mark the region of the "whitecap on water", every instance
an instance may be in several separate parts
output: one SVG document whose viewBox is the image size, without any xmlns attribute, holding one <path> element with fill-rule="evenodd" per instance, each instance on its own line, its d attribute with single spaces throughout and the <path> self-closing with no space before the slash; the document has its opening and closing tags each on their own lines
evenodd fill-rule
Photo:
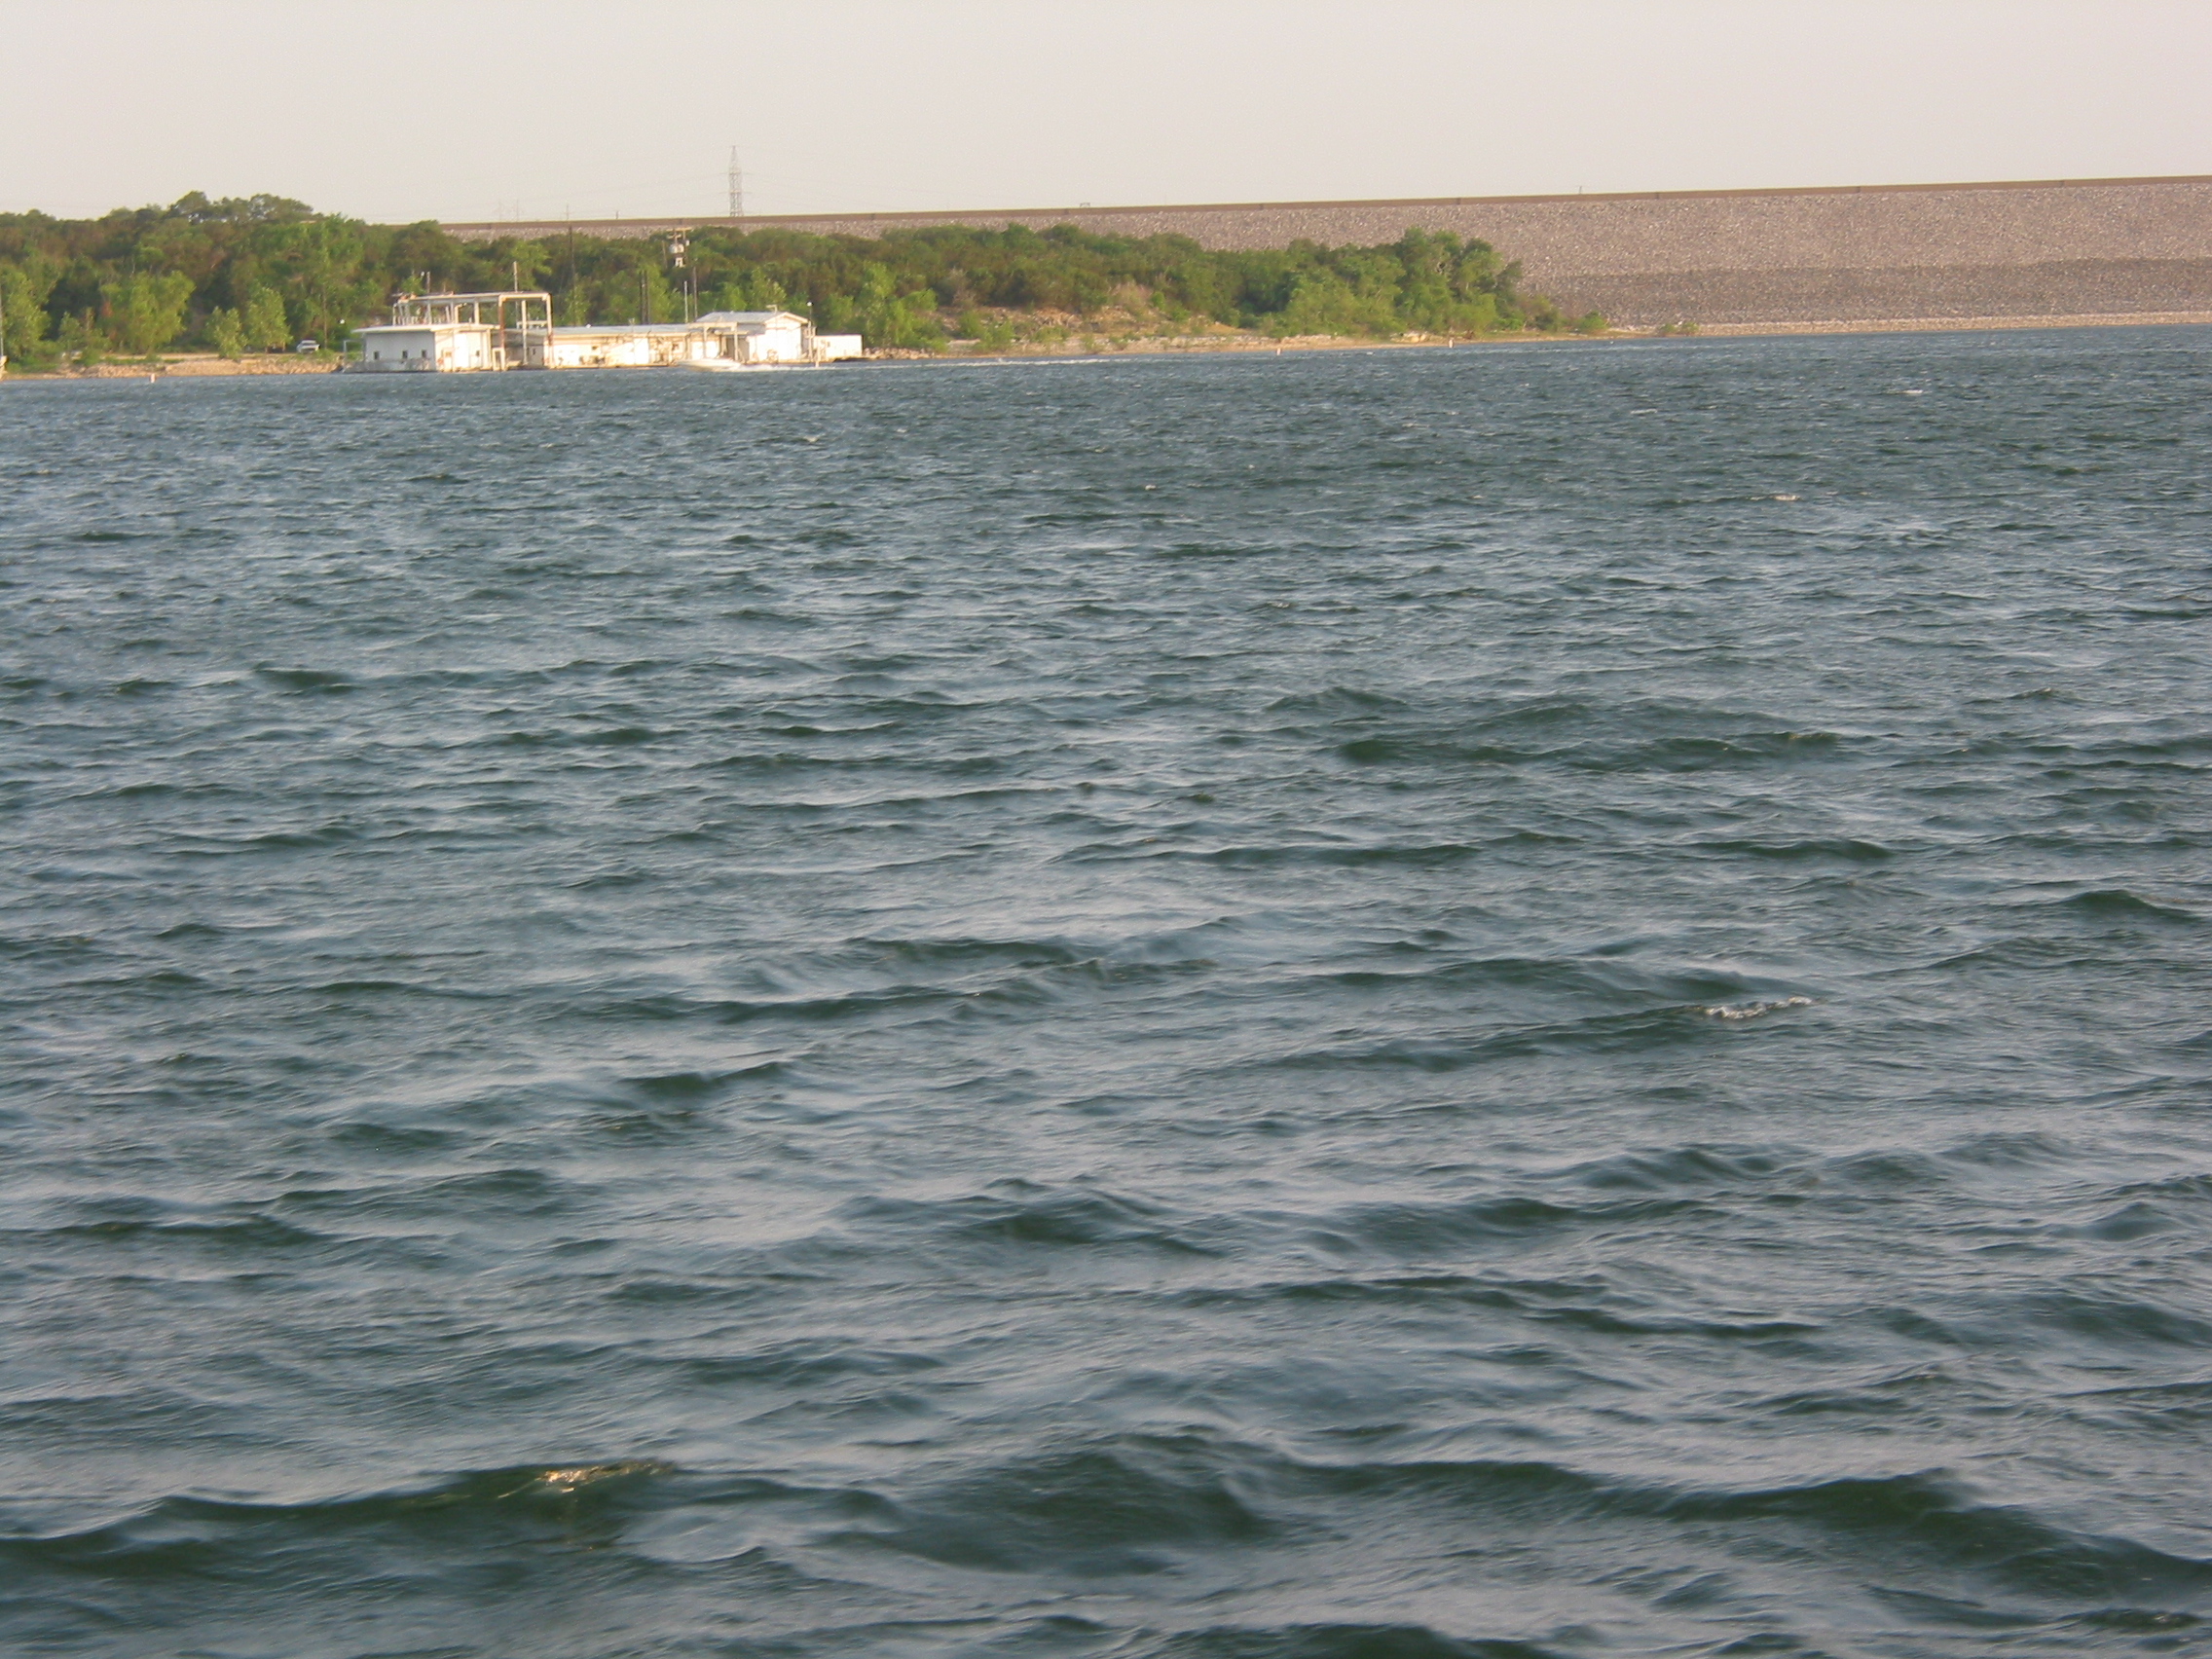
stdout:
<svg viewBox="0 0 2212 1659">
<path fill-rule="evenodd" d="M 563 1494 L 572 1493 L 585 1485 L 624 1476 L 669 1473 L 673 1466 L 654 1459 L 627 1459 L 618 1461 L 548 1468 L 541 1472 L 528 1489 Z"/>
<path fill-rule="evenodd" d="M 1784 999 L 1729 1005 L 1706 1006 L 1702 1011 L 1707 1016 L 1729 1021 L 1748 1020 L 1775 1011 L 1812 1005 L 1814 999 L 1803 995 L 1793 995 Z"/>
</svg>

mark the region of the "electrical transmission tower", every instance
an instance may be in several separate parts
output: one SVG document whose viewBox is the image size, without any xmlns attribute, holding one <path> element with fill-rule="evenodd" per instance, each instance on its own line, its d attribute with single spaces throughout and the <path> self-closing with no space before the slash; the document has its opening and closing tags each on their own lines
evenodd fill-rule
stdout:
<svg viewBox="0 0 2212 1659">
<path fill-rule="evenodd" d="M 743 172 L 739 164 L 736 146 L 732 146 L 727 175 L 728 195 L 728 217 L 734 221 L 744 218 L 744 203 Z"/>
</svg>

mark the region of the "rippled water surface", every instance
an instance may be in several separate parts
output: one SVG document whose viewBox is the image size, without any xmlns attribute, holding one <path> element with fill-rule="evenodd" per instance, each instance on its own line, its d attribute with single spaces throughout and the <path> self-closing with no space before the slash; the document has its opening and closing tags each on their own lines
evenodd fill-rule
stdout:
<svg viewBox="0 0 2212 1659">
<path fill-rule="evenodd" d="M 24 1655 L 1369 1659 L 1710 1653 L 1899 1655 L 2183 1651 L 2212 1641 L 2212 331 L 2145 330 L 1470 350 L 722 377 L 641 374 L 7 386 L 0 421 L 0 1647 Z"/>
</svg>

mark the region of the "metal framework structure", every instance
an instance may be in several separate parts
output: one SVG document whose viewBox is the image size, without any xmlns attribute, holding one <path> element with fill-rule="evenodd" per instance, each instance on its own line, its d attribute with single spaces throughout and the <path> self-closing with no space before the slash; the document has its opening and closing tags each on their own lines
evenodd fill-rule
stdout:
<svg viewBox="0 0 2212 1659">
<path fill-rule="evenodd" d="M 495 368 L 547 366 L 553 328 L 551 295 L 544 290 L 507 290 L 477 293 L 404 294 L 393 299 L 390 323 L 395 326 L 472 326 L 492 329 Z"/>
</svg>

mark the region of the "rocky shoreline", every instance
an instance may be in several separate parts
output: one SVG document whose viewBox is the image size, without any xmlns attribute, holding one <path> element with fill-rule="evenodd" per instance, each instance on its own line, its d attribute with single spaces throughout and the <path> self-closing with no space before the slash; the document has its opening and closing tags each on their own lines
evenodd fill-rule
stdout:
<svg viewBox="0 0 2212 1659">
<path fill-rule="evenodd" d="M 104 380 L 323 374 L 335 373 L 341 362 L 336 353 L 272 354 L 227 359 L 212 353 L 163 354 L 159 361 L 110 360 L 90 366 L 68 365 L 34 371 L 7 368 L 4 379 L 11 381 L 99 379 Z"/>
</svg>

